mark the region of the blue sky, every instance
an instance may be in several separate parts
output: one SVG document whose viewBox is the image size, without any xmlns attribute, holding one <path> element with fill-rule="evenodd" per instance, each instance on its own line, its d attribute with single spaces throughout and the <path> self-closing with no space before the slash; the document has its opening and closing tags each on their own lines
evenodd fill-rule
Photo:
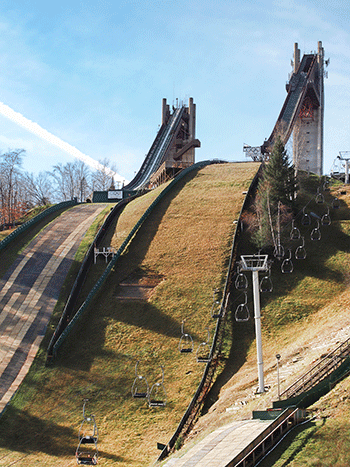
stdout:
<svg viewBox="0 0 350 467">
<path fill-rule="evenodd" d="M 286 97 L 285 84 L 291 69 L 294 42 L 298 42 L 302 54 L 317 50 L 317 41 L 322 41 L 326 58 L 331 58 L 325 83 L 325 172 L 329 173 L 333 161 L 340 151 L 350 150 L 350 7 L 347 0 L 279 0 L 275 1 L 217 0 L 176 0 L 104 0 L 47 2 L 35 0 L 2 0 L 0 7 L 0 101 L 95 160 L 108 158 L 115 164 L 120 175 L 130 180 L 138 169 L 151 145 L 161 122 L 161 101 L 164 96 L 171 105 L 177 98 L 185 101 L 192 96 L 197 106 L 197 135 L 203 146 L 196 150 L 196 160 L 219 158 L 244 161 L 243 144 L 260 145 L 270 134 Z M 33 172 L 52 169 L 55 164 L 72 160 L 70 156 L 0 115 L 0 151 L 23 147 L 27 152 L 23 169 Z"/>
</svg>

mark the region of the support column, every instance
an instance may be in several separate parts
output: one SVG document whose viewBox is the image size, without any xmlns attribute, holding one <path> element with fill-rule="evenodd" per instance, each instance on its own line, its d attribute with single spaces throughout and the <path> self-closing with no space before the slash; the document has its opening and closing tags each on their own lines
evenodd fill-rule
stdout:
<svg viewBox="0 0 350 467">
<path fill-rule="evenodd" d="M 261 320 L 260 307 L 260 300 L 259 277 L 257 269 L 252 271 L 253 289 L 254 307 L 255 329 L 256 337 L 257 355 L 258 377 L 258 393 L 264 393 L 265 388 L 264 385 L 263 357 L 262 350 Z"/>
</svg>

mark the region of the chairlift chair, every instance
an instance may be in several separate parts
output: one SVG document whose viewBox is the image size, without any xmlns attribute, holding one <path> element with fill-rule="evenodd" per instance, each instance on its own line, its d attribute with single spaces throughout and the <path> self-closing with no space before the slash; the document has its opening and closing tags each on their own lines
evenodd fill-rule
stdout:
<svg viewBox="0 0 350 467">
<path fill-rule="evenodd" d="M 329 226 L 331 223 L 331 221 L 329 207 L 327 209 L 327 213 L 324 214 L 321 219 L 321 225 L 325 226 Z"/>
<path fill-rule="evenodd" d="M 78 465 L 97 465 L 98 461 L 98 451 L 97 447 L 98 437 L 98 431 L 94 415 L 87 416 L 85 413 L 85 407 L 88 400 L 89 399 L 85 399 L 83 405 L 83 420 L 80 427 L 78 436 L 79 442 L 76 451 L 76 459 Z"/>
<path fill-rule="evenodd" d="M 282 273 L 292 273 L 294 268 L 293 263 L 291 257 L 292 259 L 291 249 L 288 249 L 288 257 L 284 259 L 281 265 L 281 269 Z"/>
<path fill-rule="evenodd" d="M 295 253 L 295 257 L 297 260 L 302 259 L 306 259 L 306 253 L 304 237 L 301 237 L 302 243 L 301 245 L 296 248 Z"/>
<path fill-rule="evenodd" d="M 315 200 L 317 204 L 323 204 L 324 202 L 324 197 L 322 193 L 320 191 L 320 187 L 319 189 L 318 187 L 316 196 Z"/>
<path fill-rule="evenodd" d="M 180 353 L 192 353 L 193 349 L 193 340 L 190 334 L 184 332 L 184 324 L 185 320 L 183 320 L 181 326 L 181 336 L 179 344 L 179 349 Z"/>
<path fill-rule="evenodd" d="M 211 317 L 214 319 L 216 319 L 220 317 L 221 313 L 221 308 L 219 309 L 219 313 L 216 312 L 218 307 L 220 304 L 220 302 L 217 298 L 218 289 L 215 289 L 213 295 L 213 302 L 211 312 Z"/>
<path fill-rule="evenodd" d="M 202 363 L 206 363 L 210 361 L 210 348 L 209 344 L 210 340 L 210 335 L 209 328 L 207 328 L 207 339 L 206 341 L 201 343 L 198 348 L 196 354 L 196 358 L 197 362 Z"/>
<path fill-rule="evenodd" d="M 273 286 L 271 278 L 271 269 L 269 266 L 268 273 L 263 276 L 260 282 L 260 292 L 272 292 L 273 288 Z"/>
<path fill-rule="evenodd" d="M 164 368 L 161 364 L 160 366 L 162 373 L 162 378 L 161 382 L 154 383 L 149 392 L 148 397 L 148 401 L 149 407 L 162 407 L 166 405 L 167 397 L 164 385 Z"/>
<path fill-rule="evenodd" d="M 321 238 L 321 234 L 319 220 L 317 220 L 317 227 L 314 228 L 311 232 L 310 237 L 312 241 L 319 241 Z"/>
<path fill-rule="evenodd" d="M 290 234 L 290 239 L 292 240 L 296 240 L 300 239 L 301 233 L 300 235 L 300 231 L 294 224 L 294 218 L 292 221 L 292 226 Z"/>
<path fill-rule="evenodd" d="M 333 199 L 332 206 L 333 209 L 339 209 L 340 205 L 340 202 L 338 198 L 337 197 Z"/>
<path fill-rule="evenodd" d="M 280 244 L 279 244 L 275 246 L 274 253 L 275 258 L 280 261 L 284 258 L 285 254 L 284 247 Z"/>
<path fill-rule="evenodd" d="M 303 209 L 303 214 L 301 222 L 303 226 L 307 226 L 311 225 L 311 218 L 309 214 L 305 212 L 305 206 Z"/>
<path fill-rule="evenodd" d="M 236 310 L 235 313 L 235 318 L 236 322 L 246 322 L 249 320 L 250 316 L 249 307 L 248 309 L 247 302 L 247 292 L 244 292 L 245 296 L 245 300 L 244 303 L 238 305 Z"/>
<path fill-rule="evenodd" d="M 248 287 L 248 280 L 246 276 L 243 272 L 239 272 L 235 280 L 235 285 L 236 289 L 241 290 L 246 290 Z"/>
<path fill-rule="evenodd" d="M 135 378 L 133 383 L 131 392 L 133 398 L 139 398 L 137 399 L 147 398 L 148 396 L 149 390 L 149 386 L 146 377 L 143 376 L 138 374 L 137 368 L 138 368 L 139 361 L 138 360 L 135 366 Z"/>
</svg>

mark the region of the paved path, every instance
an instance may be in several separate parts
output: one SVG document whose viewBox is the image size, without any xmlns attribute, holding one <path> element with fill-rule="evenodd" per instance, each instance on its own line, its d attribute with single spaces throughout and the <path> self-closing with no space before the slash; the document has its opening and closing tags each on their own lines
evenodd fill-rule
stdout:
<svg viewBox="0 0 350 467">
<path fill-rule="evenodd" d="M 96 216 L 105 208 L 106 204 L 88 204 L 76 206 L 66 211 L 45 228 L 24 250 L 0 281 L 0 414 L 15 392 L 28 371 L 42 340 L 65 278 L 84 235 Z"/>
<path fill-rule="evenodd" d="M 259 436 L 273 421 L 254 420 L 236 421 L 219 428 L 210 434 L 192 448 L 180 458 L 173 458 L 164 464 L 164 467 L 226 467 L 234 457 L 236 457 L 245 447 Z"/>
</svg>

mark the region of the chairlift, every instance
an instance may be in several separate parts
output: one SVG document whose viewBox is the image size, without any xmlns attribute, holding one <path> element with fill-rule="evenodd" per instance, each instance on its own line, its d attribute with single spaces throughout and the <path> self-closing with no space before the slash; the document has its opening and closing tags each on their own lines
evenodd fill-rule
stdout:
<svg viewBox="0 0 350 467">
<path fill-rule="evenodd" d="M 138 374 L 137 368 L 138 368 L 139 361 L 138 360 L 135 366 L 135 378 L 133 383 L 131 392 L 133 398 L 139 398 L 137 399 L 147 398 L 148 396 L 149 390 L 149 386 L 147 380 L 144 376 Z"/>
<path fill-rule="evenodd" d="M 304 237 L 302 235 L 302 238 L 301 236 L 302 244 L 296 248 L 295 255 L 296 260 L 303 259 L 301 260 L 306 259 L 306 253 Z"/>
<path fill-rule="evenodd" d="M 280 244 L 279 244 L 275 246 L 274 253 L 275 258 L 280 261 L 284 258 L 285 254 L 284 247 Z"/>
<path fill-rule="evenodd" d="M 206 363 L 210 361 L 211 360 L 210 353 L 210 348 L 209 344 L 210 340 L 210 336 L 209 327 L 207 327 L 207 339 L 206 341 L 201 343 L 198 348 L 196 354 L 196 358 L 197 362 L 202 363 Z"/>
<path fill-rule="evenodd" d="M 281 269 L 282 273 L 292 273 L 294 268 L 293 263 L 291 257 L 292 259 L 291 249 L 288 249 L 288 257 L 284 259 L 281 265 Z"/>
<path fill-rule="evenodd" d="M 326 180 L 323 185 L 323 191 L 329 191 L 329 182 L 330 181 Z"/>
<path fill-rule="evenodd" d="M 269 266 L 268 273 L 263 276 L 260 282 L 260 292 L 272 292 L 273 288 L 273 286 L 271 278 L 271 270 Z"/>
<path fill-rule="evenodd" d="M 238 306 L 235 312 L 235 318 L 236 322 L 245 322 L 249 320 L 250 316 L 249 307 L 248 309 L 247 302 L 247 292 L 244 292 L 245 298 L 245 299 L 244 303 L 238 305 Z"/>
<path fill-rule="evenodd" d="M 300 235 L 300 231 L 294 224 L 294 218 L 292 221 L 292 226 L 290 234 L 290 239 L 292 240 L 296 240 L 300 239 L 301 233 Z"/>
<path fill-rule="evenodd" d="M 311 232 L 310 237 L 312 241 L 319 241 L 321 238 L 321 234 L 319 220 L 317 220 L 317 227 L 314 228 Z"/>
<path fill-rule="evenodd" d="M 338 198 L 337 197 L 333 199 L 332 206 L 333 209 L 339 209 L 340 205 L 340 202 Z"/>
<path fill-rule="evenodd" d="M 248 287 L 248 280 L 246 276 L 243 272 L 239 272 L 235 280 L 235 285 L 236 289 L 241 290 L 246 290 Z"/>
<path fill-rule="evenodd" d="M 148 401 L 149 407 L 161 407 L 166 405 L 167 397 L 164 385 L 164 368 L 161 364 L 160 366 L 162 373 L 162 378 L 161 382 L 154 383 L 149 392 L 148 397 Z"/>
<path fill-rule="evenodd" d="M 331 221 L 329 207 L 327 209 L 327 213 L 324 214 L 321 219 L 321 225 L 325 226 L 329 226 L 331 223 Z"/>
<path fill-rule="evenodd" d="M 183 320 L 181 326 L 181 336 L 179 344 L 179 349 L 180 353 L 192 353 L 193 349 L 193 340 L 190 334 L 185 333 L 184 330 L 184 324 L 185 320 Z"/>
<path fill-rule="evenodd" d="M 83 408 L 83 420 L 80 427 L 78 436 L 79 442 L 76 451 L 76 459 L 78 465 L 97 465 L 98 461 L 98 448 L 97 450 L 98 434 L 97 426 L 96 424 L 94 415 L 87 416 L 85 412 L 85 407 L 88 399 L 84 399 Z"/>
<path fill-rule="evenodd" d="M 311 218 L 309 214 L 305 212 L 305 206 L 303 209 L 303 216 L 301 221 L 302 225 L 307 226 L 311 225 Z"/>
<path fill-rule="evenodd" d="M 317 204 L 323 204 L 324 202 L 324 197 L 322 193 L 321 193 L 319 188 L 318 187 L 316 196 L 315 200 Z"/>
<path fill-rule="evenodd" d="M 221 308 L 219 308 L 219 313 L 217 313 L 217 310 L 220 304 L 220 302 L 217 298 L 218 289 L 215 289 L 213 295 L 213 303 L 211 311 L 211 317 L 215 319 L 219 318 L 221 314 Z"/>
</svg>

